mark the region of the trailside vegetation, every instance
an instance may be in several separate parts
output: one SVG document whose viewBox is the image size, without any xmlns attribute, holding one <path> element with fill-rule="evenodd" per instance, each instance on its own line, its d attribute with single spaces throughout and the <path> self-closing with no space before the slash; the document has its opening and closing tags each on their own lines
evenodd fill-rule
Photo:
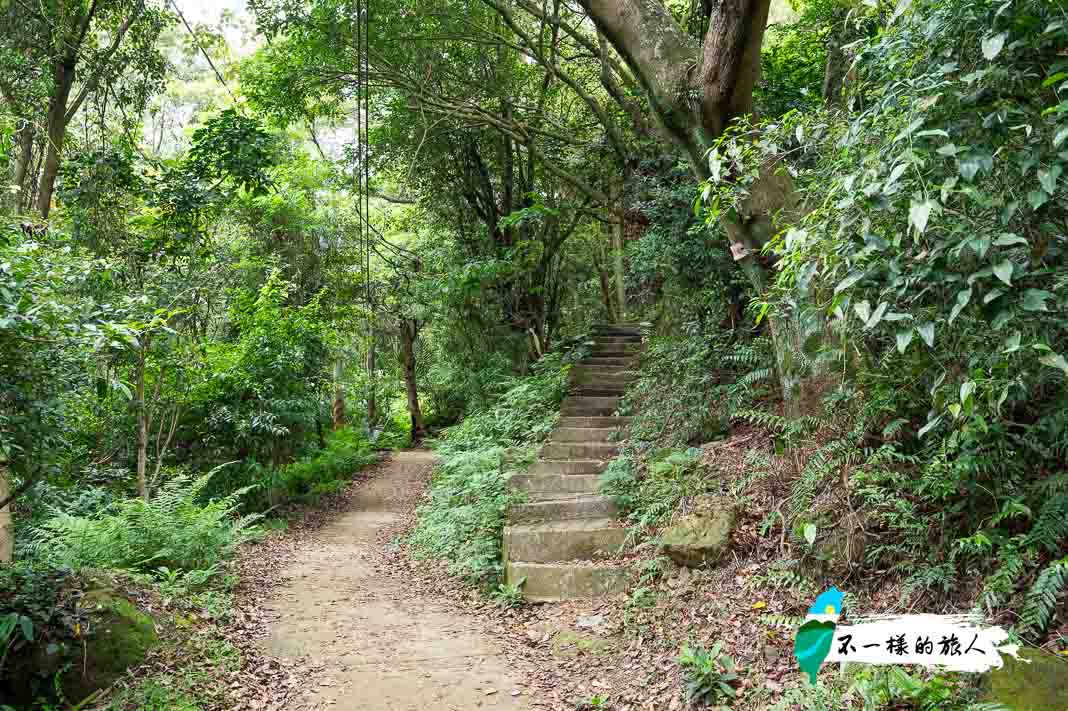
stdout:
<svg viewBox="0 0 1068 711">
<path fill-rule="evenodd" d="M 1068 9 L 1051 0 L 578 0 L 480 0 L 434 4 L 375 0 L 370 15 L 347 0 L 252 0 L 245 11 L 191 24 L 170 1 L 0 2 L 0 48 L 0 340 L 0 705 L 77 706 L 90 692 L 67 678 L 99 628 L 83 601 L 102 594 L 135 632 L 152 626 L 123 591 L 151 590 L 168 621 L 225 617 L 240 554 L 307 508 L 328 504 L 385 450 L 427 443 L 439 459 L 408 539 L 412 549 L 516 612 L 522 589 L 501 585 L 501 538 L 508 506 L 520 499 L 510 484 L 549 433 L 594 323 L 646 323 L 639 372 L 620 409 L 633 420 L 601 478 L 632 531 L 619 563 L 636 566 L 623 632 L 669 646 L 691 703 L 756 708 L 964 708 L 979 692 L 935 673 L 855 673 L 815 687 L 776 689 L 746 676 L 737 639 L 673 638 L 652 619 L 670 568 L 655 552 L 660 531 L 709 501 L 741 511 L 732 540 L 753 589 L 791 592 L 798 606 L 761 617 L 769 640 L 803 616 L 802 598 L 845 579 L 863 602 L 923 612 L 975 612 L 1010 630 L 1014 640 L 1059 654 L 1068 651 L 1068 34 Z M 117 706 L 226 707 L 225 692 L 194 700 L 146 676 L 115 695 Z M 158 639 L 135 633 L 139 655 Z M 241 664 L 228 646 L 219 669 Z"/>
</svg>

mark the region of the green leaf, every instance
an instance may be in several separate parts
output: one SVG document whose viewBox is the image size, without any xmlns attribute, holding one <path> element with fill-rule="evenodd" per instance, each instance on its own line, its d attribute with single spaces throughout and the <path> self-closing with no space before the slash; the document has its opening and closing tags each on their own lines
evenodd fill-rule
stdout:
<svg viewBox="0 0 1068 711">
<path fill-rule="evenodd" d="M 903 354 L 905 353 L 914 336 L 914 329 L 907 329 L 896 333 L 896 340 L 897 350 Z"/>
<path fill-rule="evenodd" d="M 871 314 L 870 307 L 870 303 L 866 300 L 854 304 L 854 310 L 860 319 L 866 324 L 870 318 Z"/>
<path fill-rule="evenodd" d="M 1063 80 L 1068 79 L 1068 72 L 1060 71 L 1050 76 L 1042 82 L 1042 88 L 1047 88 Z"/>
<path fill-rule="evenodd" d="M 1046 192 L 1039 190 L 1028 192 L 1028 201 L 1032 208 L 1037 211 L 1040 208 L 1048 201 L 1049 196 Z"/>
<path fill-rule="evenodd" d="M 1066 360 L 1062 354 L 1052 353 L 1039 358 L 1039 362 L 1045 365 L 1059 369 L 1067 375 L 1068 375 L 1068 360 Z"/>
<path fill-rule="evenodd" d="M 1056 184 L 1063 170 L 1060 165 L 1054 165 L 1047 169 L 1038 169 L 1038 179 L 1044 190 L 1051 195 L 1056 191 Z"/>
<path fill-rule="evenodd" d="M 910 204 L 909 217 L 910 223 L 915 227 L 918 233 L 922 235 L 925 232 L 931 212 L 931 205 L 930 201 L 918 202 L 914 200 Z"/>
<path fill-rule="evenodd" d="M 1021 333 L 1017 330 L 1006 339 L 1002 353 L 1007 354 L 1013 353 L 1019 349 L 1021 341 Z"/>
<path fill-rule="evenodd" d="M 971 380 L 963 382 L 960 388 L 960 402 L 964 405 L 968 399 L 974 392 L 976 388 L 976 383 Z"/>
<path fill-rule="evenodd" d="M 962 310 L 966 307 L 970 300 L 972 294 L 972 290 L 970 287 L 959 292 L 957 296 L 956 303 L 951 312 L 949 319 L 950 323 L 952 323 Z"/>
<path fill-rule="evenodd" d="M 928 322 L 918 326 L 916 330 L 929 348 L 933 348 L 934 344 L 935 327 L 933 322 Z"/>
<path fill-rule="evenodd" d="M 992 243 L 996 246 L 1008 246 L 1016 244 L 1028 244 L 1027 240 L 1021 236 L 1010 233 L 1003 233 Z"/>
<path fill-rule="evenodd" d="M 1011 280 L 1013 269 L 1013 264 L 1010 260 L 1006 259 L 993 266 L 994 274 L 1004 283 L 1008 286 L 1012 285 Z"/>
<path fill-rule="evenodd" d="M 1029 289 L 1024 292 L 1022 304 L 1023 309 L 1029 311 L 1048 311 L 1046 304 L 1046 300 L 1052 298 L 1053 294 L 1045 290 Z"/>
<path fill-rule="evenodd" d="M 19 618 L 19 623 L 20 629 L 25 640 L 29 642 L 34 640 L 34 631 L 32 619 L 22 614 Z"/>
<path fill-rule="evenodd" d="M 940 423 L 944 416 L 940 415 L 932 420 L 930 420 L 920 429 L 918 433 L 918 437 L 922 439 L 925 435 Z"/>
<path fill-rule="evenodd" d="M 960 175 L 966 180 L 970 182 L 972 181 L 978 172 L 981 166 L 979 161 L 975 157 L 971 157 L 960 160 L 959 171 Z"/>
<path fill-rule="evenodd" d="M 1058 148 L 1068 137 L 1068 127 L 1066 127 L 1057 132 L 1058 133 L 1054 136 L 1053 143 L 1054 148 Z"/>
<path fill-rule="evenodd" d="M 803 528 L 803 537 L 810 546 L 814 544 L 817 533 L 817 527 L 812 523 L 806 523 Z"/>
<path fill-rule="evenodd" d="M 867 272 L 863 270 L 854 270 L 835 287 L 835 295 L 849 288 L 859 281 Z"/>
<path fill-rule="evenodd" d="M 1008 34 L 1007 32 L 1003 32 L 986 38 L 982 41 L 982 51 L 983 55 L 986 59 L 991 61 L 997 57 L 1003 50 Z"/>
<path fill-rule="evenodd" d="M 940 147 L 936 151 L 936 153 L 943 156 L 951 157 L 956 156 L 960 149 L 953 143 L 949 143 Z"/>
<path fill-rule="evenodd" d="M 908 163 L 901 163 L 896 166 L 891 172 L 889 177 L 887 181 L 887 185 L 896 181 L 897 181 L 908 167 Z"/>
<path fill-rule="evenodd" d="M 1004 294 L 1006 292 L 1001 289 L 994 289 L 984 295 L 983 302 L 984 304 L 988 304 Z"/>
<path fill-rule="evenodd" d="M 881 321 L 889 306 L 889 304 L 885 302 L 881 302 L 866 324 L 864 329 L 870 329 L 877 325 Z"/>
</svg>

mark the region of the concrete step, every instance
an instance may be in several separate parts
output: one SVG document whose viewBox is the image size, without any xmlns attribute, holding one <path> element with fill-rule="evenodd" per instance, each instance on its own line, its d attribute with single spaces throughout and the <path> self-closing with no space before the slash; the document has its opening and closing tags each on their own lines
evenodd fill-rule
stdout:
<svg viewBox="0 0 1068 711">
<path fill-rule="evenodd" d="M 635 343 L 639 344 L 643 341 L 640 334 L 607 333 L 603 334 L 600 333 L 593 336 L 592 340 L 599 344 L 626 344 Z"/>
<path fill-rule="evenodd" d="M 539 459 L 550 460 L 568 460 L 577 459 L 606 461 L 614 458 L 618 453 L 621 446 L 617 443 L 555 442 L 549 441 L 542 449 L 539 455 Z"/>
<path fill-rule="evenodd" d="M 519 489 L 527 491 L 531 496 L 566 494 L 570 495 L 587 494 L 595 495 L 599 493 L 600 485 L 600 473 L 579 474 L 525 473 L 513 475 L 511 479 L 511 485 Z"/>
<path fill-rule="evenodd" d="M 577 560 L 596 560 L 613 556 L 620 550 L 626 539 L 627 533 L 626 529 L 615 526 L 611 518 L 597 518 L 527 524 L 508 525 L 504 530 L 504 560 L 540 563 Z"/>
<path fill-rule="evenodd" d="M 616 343 L 608 342 L 604 343 L 595 341 L 591 348 L 591 353 L 594 355 L 604 354 L 609 351 L 620 352 L 627 354 L 639 353 L 642 347 L 641 343 L 634 342 Z"/>
<path fill-rule="evenodd" d="M 609 383 L 572 383 L 570 386 L 570 392 L 574 394 L 585 396 L 596 396 L 600 397 L 611 396 L 623 396 L 630 388 L 630 383 Z"/>
<path fill-rule="evenodd" d="M 550 435 L 550 442 L 587 443 L 596 443 L 613 442 L 618 435 L 619 428 L 609 427 L 605 428 L 585 427 L 558 427 Z"/>
<path fill-rule="evenodd" d="M 534 602 L 549 602 L 573 599 L 589 599 L 624 593 L 630 574 L 629 568 L 603 565 L 596 566 L 580 565 L 564 563 L 543 563 L 511 562 L 506 565 L 506 581 L 513 586 L 525 578 L 522 589 L 525 599 Z"/>
<path fill-rule="evenodd" d="M 606 416 L 613 415 L 621 402 L 621 397 L 591 396 L 569 396 L 561 403 L 561 416 Z"/>
<path fill-rule="evenodd" d="M 535 500 L 525 503 L 511 506 L 507 513 L 508 521 L 512 524 L 613 517 L 618 514 L 618 509 L 612 497 L 601 495 L 584 495 L 565 498 L 554 497 Z"/>
<path fill-rule="evenodd" d="M 611 384 L 630 384 L 637 380 L 637 373 L 628 370 L 620 369 L 613 372 L 599 367 L 597 368 L 584 369 L 574 368 L 569 374 L 569 378 L 572 383 Z"/>
<path fill-rule="evenodd" d="M 557 422 L 557 428 L 619 428 L 626 427 L 632 421 L 632 417 L 618 416 L 607 416 L 605 417 L 561 417 Z"/>
<path fill-rule="evenodd" d="M 572 376 L 578 375 L 589 376 L 611 376 L 628 375 L 634 377 L 638 377 L 639 373 L 636 367 L 636 362 L 632 360 L 627 362 L 602 364 L 596 363 L 591 363 L 587 360 L 584 360 L 572 367 L 569 374 Z"/>
<path fill-rule="evenodd" d="M 600 367 L 619 366 L 623 366 L 633 370 L 637 364 L 637 360 L 635 356 L 628 355 L 619 357 L 611 356 L 604 357 L 598 356 L 591 356 L 580 362 L 582 366 Z"/>
<path fill-rule="evenodd" d="M 606 463 L 599 460 L 539 460 L 531 465 L 525 473 L 534 475 L 543 474 L 561 474 L 568 475 L 599 474 L 605 469 Z"/>
<path fill-rule="evenodd" d="M 640 334 L 643 329 L 643 324 L 639 322 L 630 322 L 626 323 L 610 324 L 601 323 L 593 324 L 590 332 L 596 334 L 601 333 L 607 333 L 620 332 L 626 334 Z"/>
<path fill-rule="evenodd" d="M 608 345 L 606 346 L 596 346 L 591 350 L 592 356 L 599 358 L 612 358 L 616 359 L 623 358 L 636 358 L 639 354 L 640 349 L 627 347 L 628 346 Z"/>
</svg>

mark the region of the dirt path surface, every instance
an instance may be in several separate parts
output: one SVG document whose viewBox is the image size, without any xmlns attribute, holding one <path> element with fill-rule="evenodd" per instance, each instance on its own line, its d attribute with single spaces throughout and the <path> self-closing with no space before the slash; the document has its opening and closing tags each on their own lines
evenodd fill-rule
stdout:
<svg viewBox="0 0 1068 711">
<path fill-rule="evenodd" d="M 314 540 L 283 573 L 288 581 L 262 603 L 273 621 L 262 646 L 269 655 L 285 658 L 305 658 L 317 672 L 313 681 L 285 705 L 290 709 L 348 709 L 364 711 L 527 709 L 527 703 L 519 694 L 516 677 L 495 643 L 468 618 L 450 609 L 440 597 L 426 592 L 382 571 L 382 532 L 398 522 L 421 492 L 434 458 L 430 452 L 410 451 L 394 454 L 357 490 L 348 509 L 317 533 Z"/>
</svg>

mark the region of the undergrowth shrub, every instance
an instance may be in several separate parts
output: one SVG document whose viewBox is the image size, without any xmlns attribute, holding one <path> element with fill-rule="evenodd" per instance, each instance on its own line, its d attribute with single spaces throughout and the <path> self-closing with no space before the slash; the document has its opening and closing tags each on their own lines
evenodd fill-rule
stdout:
<svg viewBox="0 0 1068 711">
<path fill-rule="evenodd" d="M 556 422 L 559 404 L 566 393 L 569 357 L 554 353 L 537 362 L 532 376 L 514 379 L 511 386 L 494 405 L 470 415 L 459 424 L 445 430 L 434 446 L 441 460 L 432 480 L 427 501 L 419 508 L 417 526 L 408 540 L 418 555 L 447 561 L 449 572 L 473 584 L 481 584 L 491 589 L 501 575 L 501 538 L 508 506 L 522 499 L 522 494 L 508 488 L 512 474 L 523 470 L 535 457 L 534 444 L 545 438 Z"/>
<path fill-rule="evenodd" d="M 883 32 L 856 44 L 856 78 L 850 90 L 852 111 L 791 112 L 755 131 L 737 125 L 712 155 L 722 172 L 738 179 L 705 184 L 710 221 L 748 199 L 762 168 L 775 160 L 789 171 L 802 209 L 800 222 L 780 224 L 764 252 L 776 264 L 777 278 L 763 309 L 798 326 L 799 340 L 789 352 L 792 375 L 833 382 L 819 424 L 777 422 L 766 412 L 761 424 L 776 430 L 785 448 L 805 450 L 809 461 L 798 463 L 788 514 L 797 515 L 818 495 L 844 483 L 860 495 L 873 543 L 866 551 L 868 564 L 907 577 L 907 588 L 968 604 L 976 593 L 962 581 L 985 579 L 978 603 L 995 616 L 1011 607 L 1025 612 L 1016 629 L 1036 639 L 1057 620 L 1056 603 L 1068 585 L 1060 564 L 1068 550 L 1068 419 L 1063 414 L 1068 401 L 1067 232 L 1068 101 L 1067 21 L 1059 4 L 1036 0 L 1006 3 L 989 0 L 917 0 L 901 10 Z"/>
<path fill-rule="evenodd" d="M 525 377 L 515 377 L 505 381 L 507 388 L 494 403 L 465 417 L 462 422 L 445 430 L 434 447 L 442 453 L 486 445 L 515 445 L 543 440 L 557 422 L 559 405 L 566 393 L 568 367 L 574 359 L 558 353 L 545 355 L 534 367 L 532 375 Z"/>
<path fill-rule="evenodd" d="M 623 408 L 633 413 L 634 419 L 629 429 L 630 437 L 641 442 L 673 447 L 705 443 L 725 436 L 738 411 L 769 395 L 774 381 L 774 372 L 767 364 L 770 358 L 770 343 L 766 337 L 737 340 L 732 332 L 703 333 L 699 331 L 687 337 L 657 337 L 650 339 L 643 354 L 639 379 L 626 395 Z"/>
<path fill-rule="evenodd" d="M 714 485 L 709 471 L 700 465 L 701 450 L 696 447 L 681 451 L 661 448 L 646 459 L 643 475 L 638 477 L 636 461 L 631 456 L 623 455 L 610 462 L 600 480 L 601 492 L 613 497 L 620 508 L 627 513 L 629 521 L 639 529 L 647 529 L 666 522 L 684 498 L 696 496 L 708 492 Z"/>
<path fill-rule="evenodd" d="M 173 570 L 204 570 L 231 556 L 239 545 L 256 535 L 252 525 L 261 518 L 260 514 L 239 516 L 237 512 L 242 490 L 206 503 L 200 503 L 200 492 L 210 478 L 210 474 L 195 479 L 180 476 L 164 484 L 150 502 L 135 498 L 117 501 L 96 518 L 75 516 L 59 511 L 34 531 L 30 547 L 38 559 L 47 563 L 77 569 L 91 568 L 144 571 L 164 566 Z"/>
<path fill-rule="evenodd" d="M 369 442 L 363 433 L 354 428 L 342 428 L 329 435 L 326 447 L 310 457 L 281 467 L 273 477 L 273 486 L 278 489 L 284 497 L 307 503 L 315 503 L 321 496 L 339 491 L 351 480 L 354 473 L 376 460 L 376 456 Z"/>
<path fill-rule="evenodd" d="M 490 446 L 466 451 L 454 451 L 443 456 L 432 481 L 428 501 L 418 509 L 419 521 L 409 540 L 419 555 L 447 560 L 449 572 L 472 584 L 493 583 L 501 574 L 500 536 L 504 526 L 507 507 L 522 498 L 509 488 L 509 477 L 523 464 L 533 460 L 532 448 L 521 449 L 519 461 L 506 463 L 506 457 L 517 454 L 502 447 Z"/>
</svg>

